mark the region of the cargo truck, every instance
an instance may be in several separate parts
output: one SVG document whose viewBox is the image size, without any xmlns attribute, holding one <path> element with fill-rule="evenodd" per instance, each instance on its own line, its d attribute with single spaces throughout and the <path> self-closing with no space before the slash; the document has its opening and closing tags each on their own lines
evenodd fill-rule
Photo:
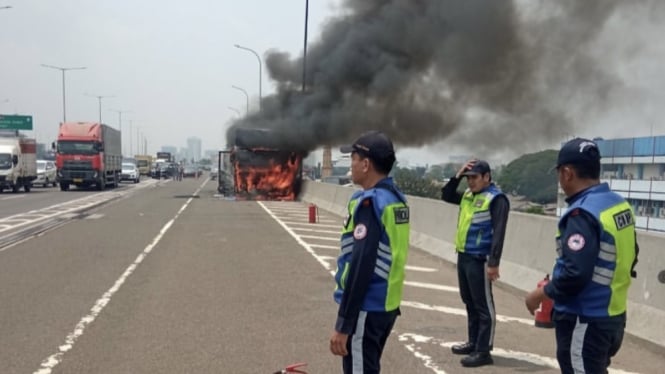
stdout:
<svg viewBox="0 0 665 374">
<path fill-rule="evenodd" d="M 57 141 L 56 167 L 61 191 L 68 191 L 71 185 L 83 188 L 94 186 L 99 190 L 105 189 L 107 185 L 118 186 L 122 169 L 121 132 L 104 124 L 93 122 L 67 122 L 60 124 Z"/>
<path fill-rule="evenodd" d="M 12 132 L 10 133 L 0 133 L 0 192 L 6 189 L 10 190 L 15 193 L 23 188 L 25 192 L 30 192 L 33 182 L 37 177 L 36 141 Z"/>
</svg>

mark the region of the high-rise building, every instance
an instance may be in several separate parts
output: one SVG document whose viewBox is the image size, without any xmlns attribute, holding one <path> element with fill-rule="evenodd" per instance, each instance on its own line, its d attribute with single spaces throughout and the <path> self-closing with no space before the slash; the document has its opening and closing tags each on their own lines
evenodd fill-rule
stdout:
<svg viewBox="0 0 665 374">
<path fill-rule="evenodd" d="M 598 145 L 601 155 L 601 181 L 608 183 L 611 189 L 624 197 L 631 204 L 636 216 L 636 227 L 643 230 L 665 232 L 665 136 L 651 136 L 647 137 L 615 139 L 606 140 L 602 139 L 594 139 Z M 566 208 L 563 193 L 559 188 L 558 211 L 559 216 Z"/>
<path fill-rule="evenodd" d="M 202 149 L 202 143 L 200 138 L 196 137 L 187 137 L 188 160 L 192 161 L 197 162 L 201 159 Z"/>
</svg>

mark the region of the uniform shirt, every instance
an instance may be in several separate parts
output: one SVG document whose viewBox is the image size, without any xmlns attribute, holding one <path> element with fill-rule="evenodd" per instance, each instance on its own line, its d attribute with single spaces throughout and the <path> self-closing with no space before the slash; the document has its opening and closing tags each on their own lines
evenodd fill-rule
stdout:
<svg viewBox="0 0 665 374">
<path fill-rule="evenodd" d="M 506 195 L 499 195 L 494 198 L 490 204 L 490 212 L 493 232 L 489 258 L 488 263 L 489 268 L 499 266 L 501 258 L 507 223 L 507 217 L 509 213 L 509 203 Z M 457 191 L 461 179 L 454 177 L 442 188 L 442 200 L 453 204 L 460 205 L 464 194 Z"/>
<path fill-rule="evenodd" d="M 349 269 L 346 280 L 346 285 L 339 306 L 337 320 L 335 326 L 335 330 L 341 333 L 350 334 L 354 332 L 358 317 L 373 274 L 377 259 L 379 242 L 382 230 L 381 224 L 378 220 L 374 213 L 371 199 L 366 199 L 361 202 L 361 206 L 358 209 L 355 217 L 356 221 L 356 227 L 361 224 L 365 225 L 367 234 L 364 238 L 354 240 L 354 245 Z"/>
</svg>

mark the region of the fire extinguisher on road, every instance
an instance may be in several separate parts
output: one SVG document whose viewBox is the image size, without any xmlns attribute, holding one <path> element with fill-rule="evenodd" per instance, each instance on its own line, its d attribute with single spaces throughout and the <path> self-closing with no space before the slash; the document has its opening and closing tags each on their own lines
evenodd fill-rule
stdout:
<svg viewBox="0 0 665 374">
<path fill-rule="evenodd" d="M 314 204 L 310 204 L 309 207 L 309 223 L 316 223 L 318 220 L 318 210 L 316 205 Z"/>
<path fill-rule="evenodd" d="M 553 307 L 553 302 L 550 298 L 546 297 L 541 303 L 539 307 L 535 313 L 535 326 L 543 328 L 553 328 L 554 324 L 551 318 Z M 549 274 L 547 274 L 545 278 L 537 283 L 538 288 L 544 287 L 550 282 Z"/>
</svg>

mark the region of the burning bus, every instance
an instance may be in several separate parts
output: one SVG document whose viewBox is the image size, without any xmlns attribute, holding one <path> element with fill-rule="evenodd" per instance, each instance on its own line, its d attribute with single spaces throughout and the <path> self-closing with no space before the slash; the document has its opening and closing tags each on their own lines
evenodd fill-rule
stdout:
<svg viewBox="0 0 665 374">
<path fill-rule="evenodd" d="M 228 184 L 228 174 L 233 177 L 233 192 L 237 200 L 295 200 L 299 195 L 302 184 L 302 161 L 307 152 L 290 142 L 284 140 L 283 135 L 275 131 L 264 129 L 236 128 L 234 136 L 234 142 L 230 150 L 220 152 L 220 170 L 218 180 L 220 184 L 220 192 L 224 193 L 223 189 L 229 189 L 223 184 Z"/>
</svg>

